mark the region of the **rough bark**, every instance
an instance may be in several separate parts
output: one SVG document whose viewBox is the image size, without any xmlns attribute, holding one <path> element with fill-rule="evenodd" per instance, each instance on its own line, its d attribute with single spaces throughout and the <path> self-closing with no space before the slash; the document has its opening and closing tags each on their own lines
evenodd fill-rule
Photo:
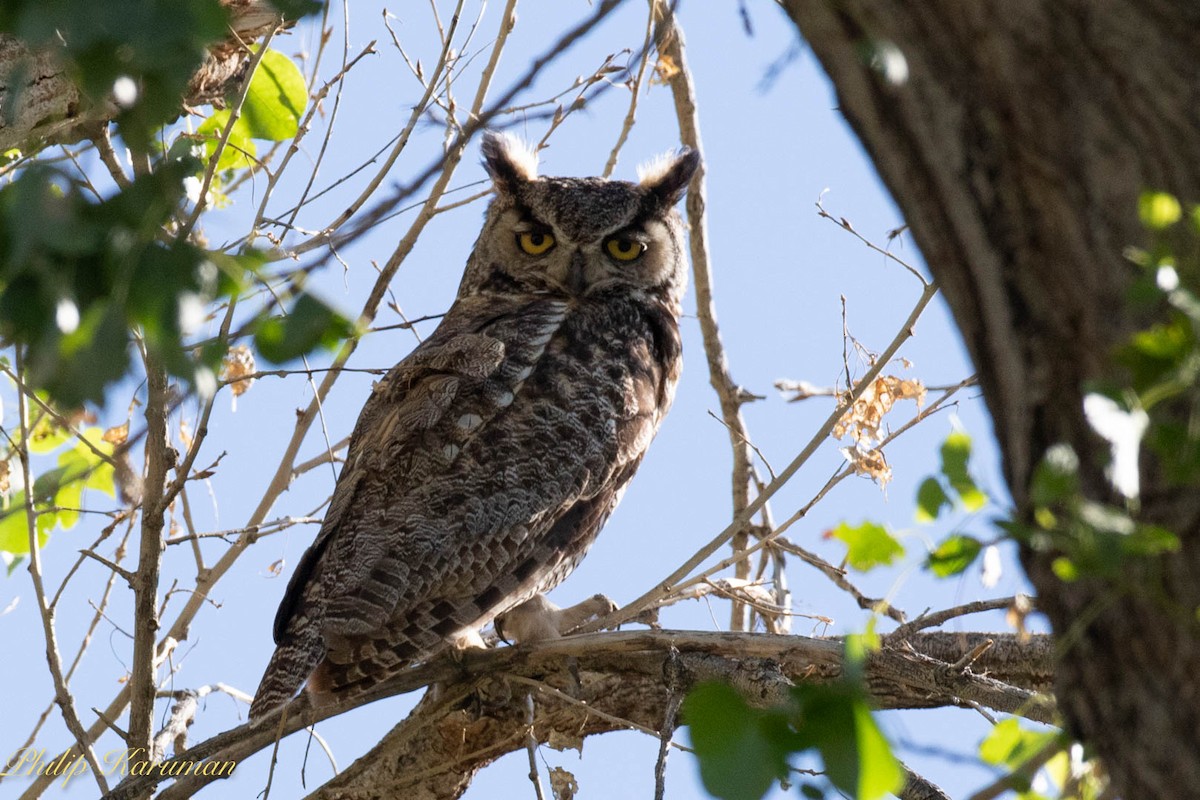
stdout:
<svg viewBox="0 0 1200 800">
<path fill-rule="evenodd" d="M 63 64 L 58 47 L 32 50 L 8 34 L 0 34 L 0 153 L 10 148 L 73 143 L 93 136 L 98 126 L 116 116 L 117 109 L 113 103 L 90 104 L 84 99 Z M 193 77 L 180 105 L 193 106 L 222 102 L 229 88 L 240 80 L 252 55 L 244 45 L 257 39 L 278 22 L 279 15 L 267 0 L 221 0 L 230 12 L 230 38 L 210 49 L 207 61 Z"/>
<path fill-rule="evenodd" d="M 792 683 L 835 681 L 841 674 L 841 642 L 756 634 L 668 634 L 630 634 L 631 649 L 550 660 L 523 672 L 562 692 L 557 696 L 497 676 L 461 683 L 427 695 L 411 714 L 366 755 L 309 796 L 309 800 L 372 800 L 400 796 L 416 800 L 456 800 L 467 788 L 476 773 L 502 755 L 526 747 L 526 694 L 532 692 L 535 702 L 533 734 L 538 743 L 560 749 L 581 748 L 585 736 L 630 729 L 632 723 L 655 732 L 661 729 L 673 694 L 684 693 L 701 681 L 717 680 L 734 685 L 752 704 L 765 707 L 784 703 Z M 1005 675 L 1026 690 L 1045 685 L 1051 645 L 1047 636 L 1022 646 L 1012 635 L 930 633 L 913 639 L 914 653 L 890 648 L 870 661 L 866 677 L 874 704 L 881 708 L 923 708 L 961 704 L 970 696 L 991 708 L 1014 702 L 1027 705 L 1021 711 L 1048 721 L 1053 717 L 1052 707 L 1037 699 L 1019 700 L 1012 684 L 995 684 L 998 695 L 976 695 L 988 679 L 951 668 L 951 664 L 986 638 L 1000 644 L 987 666 L 975 665 L 978 671 Z M 949 663 L 929 657 L 933 653 L 951 659 Z"/>
<path fill-rule="evenodd" d="M 1139 323 L 1124 301 L 1134 273 L 1122 252 L 1146 241 L 1136 213 L 1137 195 L 1146 188 L 1171 192 L 1187 203 L 1200 199 L 1200 4 L 1163 0 L 1000 0 L 904 2 L 900 0 L 786 0 L 787 11 L 833 80 L 842 112 L 857 132 L 900 207 L 950 305 L 978 371 L 1004 460 L 1005 475 L 1020 514 L 1027 513 L 1031 472 L 1049 445 L 1066 442 L 1079 454 L 1085 493 L 1096 500 L 1111 499 L 1103 472 L 1108 450 L 1086 425 L 1081 403 L 1086 382 L 1105 376 L 1111 352 Z M 1025 552 L 1022 560 L 1061 642 L 1057 681 L 1058 699 L 1074 732 L 1096 746 L 1122 797 L 1200 797 L 1200 558 L 1200 493 L 1170 487 L 1143 457 L 1142 518 L 1165 525 L 1181 536 L 1182 550 L 1150 564 L 1129 565 L 1117 579 L 1061 583 L 1049 569 L 1054 553 Z M 908 75 L 885 69 L 871 58 L 892 48 L 903 56 Z"/>
<path fill-rule="evenodd" d="M 438 660 L 403 675 L 347 706 L 310 708 L 305 695 L 292 703 L 282 729 L 283 735 L 372 701 L 431 685 L 435 686 L 407 718 L 393 729 L 375 748 L 314 793 L 314 798 L 388 798 L 402 796 L 411 800 L 458 798 L 478 771 L 502 755 L 526 747 L 527 694 L 532 693 L 535 705 L 534 734 L 539 743 L 559 747 L 578 747 L 585 736 L 639 726 L 655 733 L 662 725 L 672 693 L 682 693 L 701 680 L 723 680 L 737 686 L 753 704 L 780 703 L 793 682 L 831 682 L 841 675 L 843 646 L 841 640 L 748 633 L 702 633 L 686 631 L 637 631 L 582 635 L 526 647 L 467 652 Z M 880 708 L 919 708 L 971 704 L 1048 721 L 1056 712 L 1045 694 L 1051 682 L 1052 643 L 1042 635 L 1022 643 L 1014 634 L 916 633 L 904 644 L 886 646 L 868 661 L 865 675 L 873 703 Z M 279 721 L 268 719 L 259 727 L 242 726 L 194 746 L 175 761 L 241 760 L 273 744 Z M 191 797 L 214 777 L 182 778 L 159 795 L 160 800 Z M 131 777 L 107 795 L 104 800 L 128 800 L 148 790 L 157 780 Z M 994 644 L 967 670 L 952 665 L 987 639 Z"/>
</svg>

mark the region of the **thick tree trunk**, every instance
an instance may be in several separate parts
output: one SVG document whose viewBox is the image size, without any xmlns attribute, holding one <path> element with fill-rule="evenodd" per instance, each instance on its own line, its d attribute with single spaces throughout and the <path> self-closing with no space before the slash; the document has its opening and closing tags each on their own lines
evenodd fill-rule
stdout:
<svg viewBox="0 0 1200 800">
<path fill-rule="evenodd" d="M 1103 472 L 1108 450 L 1086 425 L 1081 402 L 1086 382 L 1106 374 L 1110 352 L 1137 324 L 1124 299 L 1134 273 L 1122 252 L 1146 239 L 1135 210 L 1139 193 L 1147 188 L 1171 192 L 1187 203 L 1200 200 L 1200 3 L 1163 0 L 925 0 L 786 0 L 787 11 L 833 80 L 842 111 L 857 132 L 900 206 L 956 318 L 981 380 L 1004 459 L 1006 477 L 1019 512 L 1027 513 L 1031 472 L 1049 445 L 1066 442 L 1080 457 L 1085 492 L 1096 499 L 1109 499 Z M 1061 583 L 1049 569 L 1053 554 L 1026 552 L 1025 566 L 1062 645 L 1057 681 L 1060 704 L 1076 733 L 1096 747 L 1124 798 L 1200 798 L 1200 495 L 1171 487 L 1143 463 L 1143 516 L 1179 533 L 1183 549 L 1153 565 L 1129 568 L 1118 580 Z"/>
</svg>

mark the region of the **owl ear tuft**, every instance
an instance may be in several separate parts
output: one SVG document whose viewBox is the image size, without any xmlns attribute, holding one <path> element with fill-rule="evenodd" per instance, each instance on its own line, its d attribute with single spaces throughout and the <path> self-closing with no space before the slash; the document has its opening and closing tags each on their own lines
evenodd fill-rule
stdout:
<svg viewBox="0 0 1200 800">
<path fill-rule="evenodd" d="M 640 185 L 655 194 L 664 206 L 673 206 L 678 202 L 701 164 L 700 153 L 690 148 L 684 148 L 676 153 L 667 153 L 639 167 L 638 174 Z"/>
<path fill-rule="evenodd" d="M 515 193 L 520 186 L 536 179 L 538 162 L 536 152 L 520 139 L 511 134 L 486 131 L 483 136 L 481 147 L 485 168 L 499 192 Z"/>
</svg>

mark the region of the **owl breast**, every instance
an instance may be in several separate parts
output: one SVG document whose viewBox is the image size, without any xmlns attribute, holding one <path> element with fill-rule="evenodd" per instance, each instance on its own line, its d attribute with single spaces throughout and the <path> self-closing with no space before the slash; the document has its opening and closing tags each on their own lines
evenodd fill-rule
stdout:
<svg viewBox="0 0 1200 800">
<path fill-rule="evenodd" d="M 671 402 L 680 370 L 680 347 L 673 317 L 629 299 L 535 304 L 520 313 L 491 324 L 486 333 L 504 343 L 509 357 L 488 380 L 482 396 L 513 399 L 462 441 L 452 473 L 464 469 L 489 476 L 481 494 L 508 498 L 508 513 L 503 521 L 479 514 L 462 532 L 477 542 L 481 553 L 503 552 L 517 563 L 489 565 L 488 573 L 510 568 L 515 575 L 536 574 L 537 580 L 525 580 L 508 602 L 513 603 L 556 585 L 584 554 L 637 467 Z M 522 527 L 536 530 L 547 525 L 544 537 L 517 541 Z M 576 504 L 582 508 L 564 519 L 553 519 Z M 486 417 L 486 407 L 470 417 L 471 425 Z M 445 422 L 461 429 L 467 427 L 461 419 Z M 460 497 L 445 497 L 449 509 Z"/>
</svg>

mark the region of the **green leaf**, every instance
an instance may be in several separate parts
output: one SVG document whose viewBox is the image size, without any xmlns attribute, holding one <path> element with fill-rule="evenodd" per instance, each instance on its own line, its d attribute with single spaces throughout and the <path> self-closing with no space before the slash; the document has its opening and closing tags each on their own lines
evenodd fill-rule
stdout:
<svg viewBox="0 0 1200 800">
<path fill-rule="evenodd" d="M 1180 538 L 1172 532 L 1158 526 L 1146 524 L 1139 524 L 1133 533 L 1122 539 L 1123 550 L 1127 554 L 1137 556 L 1152 556 L 1167 552 L 1177 552 L 1181 546 Z"/>
<path fill-rule="evenodd" d="M 860 800 L 874 800 L 899 789 L 903 774 L 885 738 L 879 730 L 861 693 L 852 686 L 834 685 L 801 685 L 791 691 L 801 707 L 801 719 L 798 730 L 803 746 L 816 748 L 821 755 L 827 777 L 836 787 Z"/>
<path fill-rule="evenodd" d="M 1070 559 L 1064 556 L 1059 556 L 1052 561 L 1051 566 L 1053 572 L 1059 579 L 1065 582 L 1073 582 L 1079 579 L 1081 573 L 1079 567 Z"/>
<path fill-rule="evenodd" d="M 1174 224 L 1181 218 L 1182 210 L 1179 201 L 1172 195 L 1160 192 L 1144 192 L 1140 197 L 1138 203 L 1139 216 L 1146 227 L 1152 230 L 1162 230 Z"/>
<path fill-rule="evenodd" d="M 982 543 L 973 537 L 958 534 L 947 537 L 927 558 L 925 567 L 939 577 L 947 577 L 959 574 L 966 570 L 976 559 L 982 550 Z"/>
<path fill-rule="evenodd" d="M 68 531 L 78 523 L 83 502 L 82 498 L 84 486 L 83 481 L 71 481 L 63 484 L 55 496 L 52 504 L 59 509 L 52 515 L 42 515 L 38 517 L 39 531 L 45 522 L 47 535 L 55 526 Z"/>
<path fill-rule="evenodd" d="M 900 542 L 881 525 L 868 521 L 854 527 L 843 522 L 827 534 L 842 541 L 848 546 L 847 561 L 853 569 L 864 572 L 878 566 L 889 565 L 904 554 L 904 549 Z"/>
<path fill-rule="evenodd" d="M 860 764 L 856 796 L 862 800 L 872 800 L 883 797 L 902 788 L 905 775 L 888 742 L 878 727 L 867 705 L 860 701 L 854 704 L 854 715 L 857 738 L 858 758 Z"/>
<path fill-rule="evenodd" d="M 263 56 L 251 80 L 242 109 L 240 122 L 244 122 L 247 133 L 254 138 L 276 141 L 288 140 L 297 133 L 300 120 L 307 102 L 307 88 L 301 71 L 287 56 L 270 48 Z"/>
<path fill-rule="evenodd" d="M 1035 468 L 1031 485 L 1031 498 L 1036 506 L 1045 508 L 1066 501 L 1078 493 L 1078 457 L 1068 445 L 1059 444 L 1050 447 Z"/>
<path fill-rule="evenodd" d="M 41 454 L 52 452 L 64 444 L 71 436 L 70 432 L 58 425 L 48 414 L 44 414 L 33 427 L 30 431 L 29 440 L 29 450 L 34 453 Z"/>
<path fill-rule="evenodd" d="M 253 169 L 256 164 L 253 158 L 257 151 L 249 130 L 243 119 L 239 117 L 234 124 L 216 167 L 217 171 L 244 169 Z M 212 160 L 231 115 L 230 109 L 215 110 L 195 131 L 204 141 L 206 159 Z"/>
<path fill-rule="evenodd" d="M 0 512 L 0 550 L 18 556 L 30 554 L 29 537 L 25 504 L 25 491 L 14 494 L 7 508 Z M 38 535 L 39 547 L 45 545 L 48 537 L 48 531 L 44 532 L 39 525 Z M 39 522 L 45 517 L 53 518 L 53 515 L 39 515 Z"/>
<path fill-rule="evenodd" d="M 700 762 L 701 776 L 706 789 L 721 800 L 759 800 L 777 780 L 787 777 L 789 770 L 787 758 L 792 735 L 783 716 L 750 708 L 735 690 L 722 683 L 703 683 L 689 693 L 682 706 L 683 718 L 689 728 L 691 743 Z"/>
<path fill-rule="evenodd" d="M 61 339 L 57 363 L 53 364 L 54 370 L 43 373 L 35 370 L 35 374 L 55 399 L 69 407 L 81 406 L 85 401 L 103 403 L 105 385 L 123 376 L 130 362 L 127 348 L 129 335 L 127 326 L 119 310 L 97 301 L 84 315 L 79 328 Z"/>
<path fill-rule="evenodd" d="M 948 436 L 941 447 L 942 471 L 951 486 L 958 494 L 963 507 L 969 512 L 977 511 L 987 503 L 987 496 L 976 485 L 968 470 L 968 464 L 971 451 L 971 437 L 962 431 L 955 431 Z"/>
<path fill-rule="evenodd" d="M 864 679 L 867 656 L 881 647 L 882 641 L 876 630 L 876 616 L 872 615 L 868 620 L 863 633 L 846 635 L 844 642 L 844 659 L 843 678 L 853 685 L 861 685 Z"/>
<path fill-rule="evenodd" d="M 943 508 L 947 508 L 952 505 L 941 484 L 934 477 L 927 477 L 919 487 L 917 495 L 917 506 L 916 519 L 920 522 L 928 522 L 937 518 Z"/>
<path fill-rule="evenodd" d="M 1008 718 L 996 724 L 979 746 L 979 757 L 987 763 L 1012 769 L 1021 766 L 1061 734 L 1057 731 L 1046 731 L 1040 732 L 1023 729 L 1015 718 Z"/>
<path fill-rule="evenodd" d="M 306 354 L 318 346 L 332 347 L 355 331 L 348 320 L 311 295 L 303 293 L 297 299 L 288 316 L 268 318 L 259 324 L 255 337 L 255 343 L 258 350 L 266 360 L 277 365 Z"/>
<path fill-rule="evenodd" d="M 84 488 L 96 489 L 103 492 L 111 497 L 115 497 L 114 469 L 111 464 L 100 457 L 83 442 L 77 442 L 73 448 L 60 455 L 58 462 L 65 470 L 63 484 L 71 483 L 77 485 L 80 491 Z M 112 444 L 102 440 L 103 432 L 99 427 L 90 427 L 80 433 L 99 451 L 111 456 L 114 448 Z M 70 505 L 60 501 L 58 505 Z"/>
</svg>

